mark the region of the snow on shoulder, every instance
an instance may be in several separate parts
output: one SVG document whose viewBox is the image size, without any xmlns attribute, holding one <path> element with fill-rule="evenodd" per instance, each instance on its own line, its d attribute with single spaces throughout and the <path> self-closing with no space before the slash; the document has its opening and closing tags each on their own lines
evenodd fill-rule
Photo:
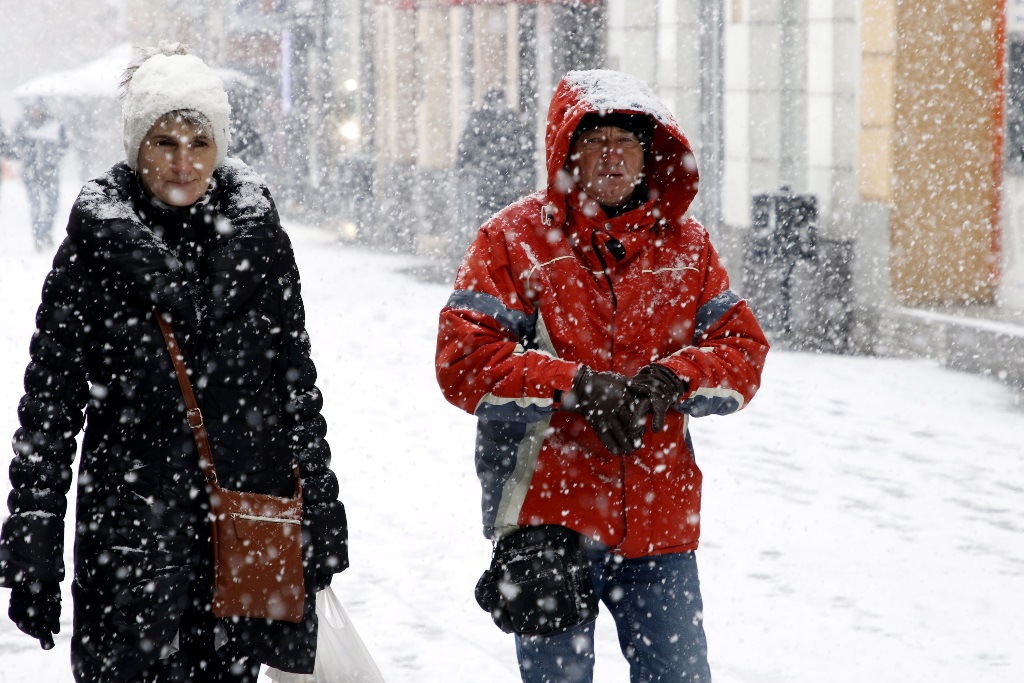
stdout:
<svg viewBox="0 0 1024 683">
<path fill-rule="evenodd" d="M 259 174 L 239 159 L 229 157 L 224 159 L 218 167 L 217 172 L 221 173 L 228 186 L 232 188 L 230 195 L 230 208 L 233 219 L 257 218 L 266 215 L 272 208 L 265 182 Z"/>
<path fill-rule="evenodd" d="M 119 176 L 124 176 L 129 172 L 124 164 L 118 164 L 100 176 L 89 181 L 84 184 L 76 201 L 77 207 L 87 215 L 96 220 L 119 220 L 134 221 L 138 220 L 136 212 L 129 202 L 125 193 L 123 181 L 119 181 Z"/>
<path fill-rule="evenodd" d="M 565 76 L 566 82 L 580 91 L 583 97 L 595 110 L 605 112 L 630 110 L 649 114 L 663 124 L 678 127 L 674 117 L 647 84 L 635 77 L 618 71 L 598 69 L 594 70 L 570 71 Z"/>
</svg>

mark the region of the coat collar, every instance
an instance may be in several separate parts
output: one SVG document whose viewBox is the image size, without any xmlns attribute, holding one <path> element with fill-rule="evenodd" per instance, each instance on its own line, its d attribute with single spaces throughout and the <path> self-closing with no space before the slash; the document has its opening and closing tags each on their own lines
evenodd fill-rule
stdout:
<svg viewBox="0 0 1024 683">
<path fill-rule="evenodd" d="M 561 208 L 553 210 L 553 215 L 561 216 L 563 228 L 569 243 L 586 261 L 593 270 L 602 270 L 607 266 L 628 261 L 650 244 L 652 234 L 658 231 L 661 223 L 656 202 L 651 198 L 642 205 L 615 217 L 608 217 L 601 206 L 581 192 L 576 191 L 562 196 Z M 601 249 L 601 258 L 597 258 L 594 253 L 595 248 Z"/>
<path fill-rule="evenodd" d="M 178 321 L 195 329 L 205 317 L 219 317 L 237 309 L 265 279 L 268 271 L 267 263 L 276 253 L 278 217 L 269 194 L 259 177 L 241 162 L 230 160 L 215 171 L 215 186 L 197 206 L 182 210 L 155 204 L 138 191 L 134 172 L 121 162 L 104 175 L 86 184 L 75 203 L 68 229 L 70 239 L 77 243 L 78 252 L 100 277 L 122 284 L 128 296 L 144 304 L 155 305 L 171 313 Z M 181 260 L 178 248 L 182 238 L 176 231 L 191 229 L 206 247 L 204 275 L 188 272 Z"/>
</svg>

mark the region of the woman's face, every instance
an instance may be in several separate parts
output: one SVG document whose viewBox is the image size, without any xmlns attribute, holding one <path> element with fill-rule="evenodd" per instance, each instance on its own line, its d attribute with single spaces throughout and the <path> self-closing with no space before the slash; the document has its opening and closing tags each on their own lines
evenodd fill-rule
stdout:
<svg viewBox="0 0 1024 683">
<path fill-rule="evenodd" d="M 137 165 L 145 189 L 157 199 L 169 205 L 183 207 L 192 205 L 206 193 L 210 185 L 217 154 L 217 147 L 210 131 L 169 113 L 156 121 L 141 142 Z"/>
</svg>

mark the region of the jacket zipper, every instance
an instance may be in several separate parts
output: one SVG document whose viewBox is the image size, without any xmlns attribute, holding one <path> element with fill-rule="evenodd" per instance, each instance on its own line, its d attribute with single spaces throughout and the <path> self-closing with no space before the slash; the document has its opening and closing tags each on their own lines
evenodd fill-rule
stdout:
<svg viewBox="0 0 1024 683">
<path fill-rule="evenodd" d="M 596 232 L 591 232 L 591 240 L 592 248 L 602 267 L 602 272 L 608 284 L 613 304 L 613 310 L 617 310 L 617 299 L 607 264 L 599 248 L 596 237 Z"/>
</svg>

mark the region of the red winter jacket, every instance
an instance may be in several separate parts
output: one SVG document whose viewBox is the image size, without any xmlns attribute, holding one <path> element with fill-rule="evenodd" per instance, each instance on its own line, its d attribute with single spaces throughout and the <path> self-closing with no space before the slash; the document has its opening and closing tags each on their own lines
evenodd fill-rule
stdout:
<svg viewBox="0 0 1024 683">
<path fill-rule="evenodd" d="M 566 525 L 631 557 L 696 549 L 698 542 L 702 475 L 694 460 L 688 432 L 689 417 L 731 413 L 744 407 L 757 391 L 768 344 L 748 306 L 734 294 L 705 229 L 685 213 L 697 191 L 698 175 L 689 144 L 670 114 L 644 84 L 625 74 L 602 70 L 569 73 L 558 86 L 550 107 L 546 138 L 548 187 L 495 214 L 480 230 L 458 273 L 454 291 L 440 316 L 436 364 L 438 381 L 448 401 L 479 417 L 476 453 L 485 534 L 492 537 L 518 525 L 550 524 Z M 622 457 L 608 452 L 584 417 L 557 409 L 555 392 L 569 390 L 580 365 L 631 376 L 651 361 L 664 364 L 689 383 L 690 390 L 670 412 L 661 433 L 646 432 L 642 448 Z M 582 116 L 593 111 L 644 113 L 656 120 L 653 142 L 644 162 L 650 199 L 639 207 L 611 219 L 576 187 L 564 168 L 573 131 Z M 611 237 L 623 245 L 608 250 Z"/>
</svg>

